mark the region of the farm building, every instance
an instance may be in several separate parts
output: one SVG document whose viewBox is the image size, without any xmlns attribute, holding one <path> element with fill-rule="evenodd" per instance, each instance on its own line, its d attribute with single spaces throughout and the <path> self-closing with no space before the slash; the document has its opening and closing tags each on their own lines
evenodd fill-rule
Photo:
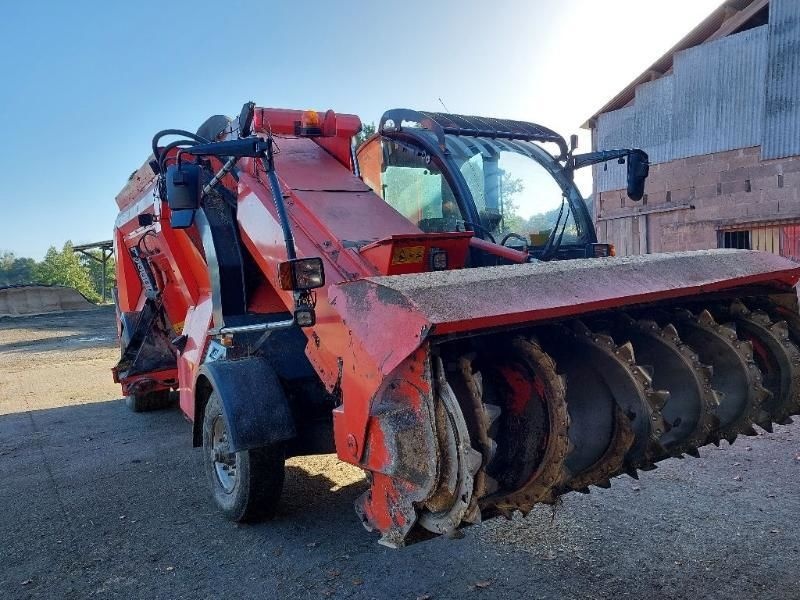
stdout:
<svg viewBox="0 0 800 600">
<path fill-rule="evenodd" d="M 640 147 L 650 154 L 651 168 L 644 199 L 633 203 L 625 194 L 625 167 L 615 163 L 594 168 L 594 216 L 600 240 L 615 244 L 620 255 L 727 247 L 756 249 L 777 253 L 800 260 L 800 0 L 728 0 L 584 124 L 591 130 L 593 149 Z"/>
</svg>

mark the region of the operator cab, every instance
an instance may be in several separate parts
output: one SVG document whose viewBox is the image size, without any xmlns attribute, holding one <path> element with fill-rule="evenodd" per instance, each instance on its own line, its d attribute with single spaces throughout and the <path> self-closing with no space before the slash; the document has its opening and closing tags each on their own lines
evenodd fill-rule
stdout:
<svg viewBox="0 0 800 600">
<path fill-rule="evenodd" d="M 378 133 L 360 147 L 357 160 L 363 180 L 390 205 L 426 233 L 473 231 L 475 237 L 527 252 L 531 258 L 540 260 L 578 258 L 596 255 L 596 236 L 586 204 L 572 180 L 572 174 L 566 167 L 569 158 L 565 141 L 556 133 L 531 123 L 413 111 L 398 109 L 384 114 Z M 490 264 L 496 257 L 483 256 L 478 264 Z M 548 151 L 548 146 L 554 146 L 555 155 Z"/>
</svg>

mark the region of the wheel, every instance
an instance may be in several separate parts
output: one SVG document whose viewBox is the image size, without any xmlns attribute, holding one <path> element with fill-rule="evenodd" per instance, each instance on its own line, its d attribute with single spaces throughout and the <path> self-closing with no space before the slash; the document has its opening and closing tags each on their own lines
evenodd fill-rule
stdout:
<svg viewBox="0 0 800 600">
<path fill-rule="evenodd" d="M 253 522 L 272 518 L 278 505 L 284 482 L 284 450 L 281 444 L 232 453 L 228 451 L 229 446 L 228 429 L 220 398 L 216 392 L 212 392 L 205 409 L 203 420 L 203 447 L 205 468 L 214 500 L 227 518 L 237 522 Z"/>
<path fill-rule="evenodd" d="M 126 396 L 125 401 L 127 407 L 134 412 L 145 412 L 163 409 L 170 407 L 173 403 L 171 392 L 168 390 L 160 390 L 139 394 L 133 394 Z"/>
</svg>

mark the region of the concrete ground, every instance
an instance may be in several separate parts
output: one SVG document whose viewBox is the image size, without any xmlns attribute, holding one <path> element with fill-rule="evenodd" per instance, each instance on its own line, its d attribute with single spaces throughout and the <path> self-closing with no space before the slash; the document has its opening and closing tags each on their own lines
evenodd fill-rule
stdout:
<svg viewBox="0 0 800 600">
<path fill-rule="evenodd" d="M 209 499 L 197 449 L 191 449 L 189 425 L 177 410 L 137 415 L 127 411 L 109 372 L 116 356 L 113 310 L 0 321 L 0 598 L 406 598 L 411 599 L 486 598 L 800 598 L 800 494 L 800 426 L 777 427 L 775 433 L 741 440 L 732 447 L 702 449 L 702 459 L 672 460 L 637 480 L 619 477 L 610 489 L 570 495 L 554 510 L 543 506 L 525 519 L 489 522 L 467 530 L 464 540 L 437 539 L 394 552 L 377 545 L 376 536 L 363 530 L 351 507 L 365 486 L 359 472 L 329 456 L 290 461 L 282 508 L 275 522 L 255 526 L 237 526 L 221 518 Z"/>
</svg>

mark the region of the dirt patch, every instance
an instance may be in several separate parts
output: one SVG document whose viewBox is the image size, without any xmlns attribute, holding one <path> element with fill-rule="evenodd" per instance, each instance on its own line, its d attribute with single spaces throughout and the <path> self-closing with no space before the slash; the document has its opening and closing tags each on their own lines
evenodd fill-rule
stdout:
<svg viewBox="0 0 800 600">
<path fill-rule="evenodd" d="M 119 356 L 113 307 L 104 307 L 85 312 L 68 312 L 42 316 L 0 319 L 0 414 L 4 414 L 112 399 L 120 396 L 119 386 L 113 383 L 110 370 Z"/>
</svg>

